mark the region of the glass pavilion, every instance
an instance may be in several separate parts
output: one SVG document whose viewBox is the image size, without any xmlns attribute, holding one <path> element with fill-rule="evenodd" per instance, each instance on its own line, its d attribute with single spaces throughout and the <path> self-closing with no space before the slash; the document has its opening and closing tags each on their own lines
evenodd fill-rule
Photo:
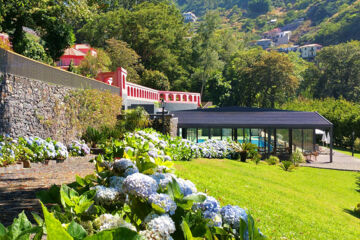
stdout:
<svg viewBox="0 0 360 240">
<path fill-rule="evenodd" d="M 283 110 L 241 107 L 225 107 L 221 108 L 212 108 L 172 112 L 178 119 L 178 135 L 195 142 L 202 142 L 211 139 L 228 139 L 240 142 L 250 142 L 257 145 L 260 153 L 264 156 L 275 155 L 285 159 L 289 157 L 292 152 L 298 149 L 305 154 L 315 152 L 316 138 L 315 129 L 321 129 L 330 132 L 330 161 L 332 161 L 332 141 L 333 124 L 316 112 L 304 112 Z"/>
</svg>

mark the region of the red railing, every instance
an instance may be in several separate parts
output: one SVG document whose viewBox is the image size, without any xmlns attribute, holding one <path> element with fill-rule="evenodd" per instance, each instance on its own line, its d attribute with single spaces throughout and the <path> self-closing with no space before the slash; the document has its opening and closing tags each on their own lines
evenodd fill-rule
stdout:
<svg viewBox="0 0 360 240">
<path fill-rule="evenodd" d="M 97 75 L 96 79 L 111 85 L 114 85 L 120 88 L 120 96 L 125 96 L 130 99 L 136 99 L 144 101 L 150 101 L 154 102 L 161 101 L 163 98 L 165 102 L 174 103 L 182 103 L 197 104 L 199 107 L 201 102 L 201 97 L 200 93 L 185 92 L 171 91 L 161 91 L 150 88 L 140 85 L 126 81 L 127 76 L 127 72 L 124 68 L 119 68 L 114 72 L 104 72 Z"/>
</svg>

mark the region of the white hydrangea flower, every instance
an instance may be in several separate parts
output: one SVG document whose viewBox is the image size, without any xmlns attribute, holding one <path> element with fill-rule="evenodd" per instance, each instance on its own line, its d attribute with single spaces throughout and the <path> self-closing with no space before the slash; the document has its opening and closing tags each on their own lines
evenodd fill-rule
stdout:
<svg viewBox="0 0 360 240">
<path fill-rule="evenodd" d="M 167 215 L 162 215 L 160 216 L 155 214 L 149 216 L 144 220 L 146 224 L 146 231 L 143 231 L 139 233 L 144 236 L 147 239 L 161 239 L 168 240 L 172 239 L 171 234 L 175 232 L 176 229 L 173 220 Z"/>
<path fill-rule="evenodd" d="M 116 215 L 107 214 L 103 214 L 94 220 L 94 225 L 101 231 L 105 230 L 118 228 L 121 227 L 125 227 L 130 229 L 131 230 L 136 231 L 136 228 L 131 224 L 122 219 L 120 216 Z"/>
</svg>

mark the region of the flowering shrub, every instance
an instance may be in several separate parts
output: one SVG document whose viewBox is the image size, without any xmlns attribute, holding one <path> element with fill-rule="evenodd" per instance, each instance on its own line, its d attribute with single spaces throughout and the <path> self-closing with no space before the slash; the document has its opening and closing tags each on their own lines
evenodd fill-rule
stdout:
<svg viewBox="0 0 360 240">
<path fill-rule="evenodd" d="M 90 149 L 84 141 L 73 141 L 72 143 L 68 145 L 68 150 L 71 156 L 85 156 L 89 154 L 90 154 Z"/>
<path fill-rule="evenodd" d="M 0 166 L 4 166 L 13 163 L 17 160 L 19 161 L 28 160 L 33 162 L 46 160 L 65 160 L 68 156 L 68 152 L 66 146 L 60 142 L 55 141 L 49 138 L 45 140 L 39 137 L 19 137 L 18 139 L 14 139 L 9 136 L 0 136 Z"/>
<path fill-rule="evenodd" d="M 122 239 L 191 239 L 195 238 L 208 239 L 265 239 L 256 227 L 253 218 L 243 208 L 229 205 L 222 207 L 217 199 L 198 191 L 196 187 L 191 181 L 180 178 L 173 174 L 173 157 L 184 157 L 170 151 L 171 145 L 155 132 L 140 131 L 127 136 L 123 141 L 114 141 L 105 148 L 105 154 L 95 157 L 96 175 L 90 175 L 84 178 L 77 177 L 76 182 L 59 187 L 53 186 L 48 192 L 44 191 L 39 192 L 38 196 L 43 203 L 52 203 L 52 214 L 44 206 L 43 208 L 48 238 L 55 236 L 59 239 L 84 239 L 86 235 L 90 239 L 112 239 L 112 236 L 122 236 Z M 77 228 L 76 236 L 70 225 Z"/>
</svg>

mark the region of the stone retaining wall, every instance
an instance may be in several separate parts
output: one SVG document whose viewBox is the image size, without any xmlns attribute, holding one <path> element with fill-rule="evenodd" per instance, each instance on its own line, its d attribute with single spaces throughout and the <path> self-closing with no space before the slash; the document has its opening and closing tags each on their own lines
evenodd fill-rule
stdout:
<svg viewBox="0 0 360 240">
<path fill-rule="evenodd" d="M 50 137 L 56 140 L 61 141 L 66 143 L 75 138 L 77 133 L 72 128 L 70 122 L 66 115 L 64 105 L 64 98 L 73 89 L 71 88 L 31 79 L 10 74 L 6 74 L 0 73 L 0 134 L 9 134 L 13 137 L 26 136 L 38 136 L 44 138 Z"/>
</svg>

